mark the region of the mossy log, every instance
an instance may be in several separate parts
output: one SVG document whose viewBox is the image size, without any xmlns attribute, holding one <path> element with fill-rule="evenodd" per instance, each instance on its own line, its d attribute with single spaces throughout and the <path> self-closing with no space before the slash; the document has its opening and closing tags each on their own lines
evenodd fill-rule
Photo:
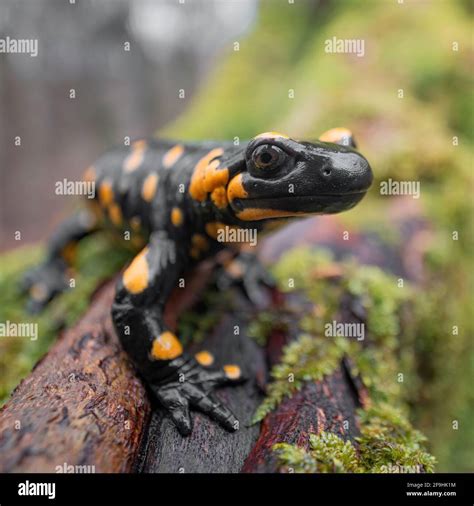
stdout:
<svg viewBox="0 0 474 506">
<path fill-rule="evenodd" d="M 29 376 L 15 389 L 10 400 L 0 411 L 0 472 L 55 472 L 58 466 L 75 466 L 94 465 L 97 472 L 125 472 L 130 470 L 135 460 L 138 448 L 149 414 L 150 408 L 142 383 L 136 376 L 116 337 L 109 314 L 114 291 L 113 284 L 109 284 L 100 290 L 92 302 L 90 309 L 77 325 L 62 335 L 48 353 L 35 367 Z"/>
<path fill-rule="evenodd" d="M 256 466 L 256 470 L 275 471 L 277 463 L 271 456 L 270 441 L 293 441 L 321 426 L 323 416 L 339 431 L 338 420 L 354 418 L 356 403 L 350 378 L 341 370 L 318 384 L 309 384 L 300 392 L 288 400 L 265 420 L 260 431 L 259 424 L 250 424 L 251 417 L 263 399 L 269 364 L 280 355 L 288 336 L 270 338 L 267 350 L 258 346 L 247 332 L 251 306 L 236 289 L 231 296 L 233 309 L 222 315 L 218 324 L 202 343 L 191 347 L 192 352 L 204 347 L 215 354 L 217 364 L 239 362 L 249 380 L 241 386 L 219 390 L 217 396 L 233 410 L 241 422 L 241 429 L 231 435 L 200 413 L 194 413 L 194 428 L 191 438 L 182 438 L 169 419 L 152 400 L 153 409 L 150 417 L 150 401 L 142 384 L 120 346 L 109 317 L 114 285 L 113 281 L 102 288 L 94 299 L 91 308 L 79 324 L 65 333 L 14 392 L 11 399 L 0 411 L 0 470 L 4 472 L 55 471 L 57 466 L 94 466 L 96 472 L 240 472 L 248 456 L 266 460 L 263 467 Z M 238 336 L 234 335 L 234 326 L 241 328 Z M 244 470 L 251 470 L 248 460 Z"/>
<path fill-rule="evenodd" d="M 359 432 L 356 409 L 364 404 L 367 391 L 342 358 L 338 367 L 318 381 L 308 381 L 264 417 L 261 424 L 251 424 L 252 416 L 264 398 L 270 368 L 278 362 L 285 346 L 297 337 L 300 313 L 288 316 L 286 330 L 272 329 L 265 346 L 259 346 L 250 335 L 249 326 L 258 313 L 236 287 L 229 290 L 229 303 L 222 309 L 212 330 L 207 332 L 203 342 L 191 344 L 191 350 L 207 349 L 215 354 L 217 365 L 231 362 L 240 364 L 248 380 L 243 386 L 222 389 L 216 394 L 234 411 L 241 423 L 239 431 L 230 435 L 202 414 L 194 413 L 194 430 L 190 437 L 182 438 L 168 418 L 147 392 L 121 348 L 110 318 L 110 310 L 114 289 L 114 281 L 107 284 L 96 294 L 87 313 L 77 325 L 63 334 L 49 352 L 13 393 L 9 401 L 0 412 L 0 472 L 55 471 L 57 466 L 93 466 L 97 472 L 279 472 L 280 464 L 273 450 L 273 444 L 284 442 L 306 448 L 309 434 L 331 432 L 352 443 Z M 193 276 L 180 296 L 173 297 L 167 309 L 167 322 L 173 327 L 181 311 L 197 300 L 210 277 L 210 265 L 206 264 Z M 273 261 L 272 254 L 285 249 L 291 241 L 291 232 L 282 239 L 277 236 L 271 247 L 263 248 L 263 260 Z M 350 246 L 357 257 L 368 250 L 360 237 L 353 236 Z M 318 226 L 314 222 L 305 224 L 306 238 L 311 245 L 316 243 L 314 231 Z M 274 290 L 271 305 L 276 312 L 282 304 L 282 295 Z"/>
</svg>

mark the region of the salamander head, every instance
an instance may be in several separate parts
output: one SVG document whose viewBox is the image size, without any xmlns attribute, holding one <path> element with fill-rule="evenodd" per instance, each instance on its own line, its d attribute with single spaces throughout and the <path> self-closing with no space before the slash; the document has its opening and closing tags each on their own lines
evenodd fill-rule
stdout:
<svg viewBox="0 0 474 506">
<path fill-rule="evenodd" d="M 227 186 L 227 198 L 232 209 L 238 219 L 246 221 L 310 214 L 325 214 L 341 212 L 354 207 L 363 197 L 372 183 L 372 171 L 366 159 L 351 147 L 331 142 L 306 142 L 296 141 L 282 134 L 271 132 L 259 135 L 250 141 L 245 152 L 245 168 L 230 180 Z"/>
</svg>

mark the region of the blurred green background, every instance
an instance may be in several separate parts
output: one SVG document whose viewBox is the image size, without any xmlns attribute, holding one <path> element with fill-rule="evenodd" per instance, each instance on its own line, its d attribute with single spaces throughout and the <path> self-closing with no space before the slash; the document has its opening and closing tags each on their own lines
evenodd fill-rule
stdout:
<svg viewBox="0 0 474 506">
<path fill-rule="evenodd" d="M 374 230 L 389 236 L 385 212 L 389 197 L 379 195 L 379 182 L 389 179 L 421 182 L 420 212 L 431 224 L 434 236 L 426 255 L 428 274 L 416 312 L 418 318 L 415 355 L 416 382 L 406 392 L 413 424 L 428 436 L 431 451 L 438 460 L 437 471 L 474 471 L 474 420 L 473 279 L 472 275 L 473 227 L 472 171 L 473 99 L 472 2 L 439 0 L 401 3 L 381 0 L 305 1 L 274 0 L 261 2 L 256 22 L 246 35 L 238 38 L 239 50 L 228 44 L 184 113 L 160 133 L 181 139 L 245 139 L 264 131 L 279 130 L 297 138 L 317 138 L 325 129 L 344 125 L 354 131 L 360 149 L 374 168 L 375 182 L 369 196 L 354 211 L 341 216 L 353 230 Z M 0 339 L 0 396 L 4 399 L 48 347 L 58 325 L 72 323 L 87 305 L 87 297 L 100 280 L 112 274 L 131 253 L 123 251 L 112 257 L 105 237 L 85 245 L 79 254 L 83 269 L 75 294 L 68 293 L 39 319 L 43 338 L 31 343 Z M 14 287 L 20 272 L 40 255 L 38 248 L 28 248 L 3 255 L 0 276 L 0 321 L 22 319 L 18 293 Z M 365 40 L 365 57 L 348 54 L 330 54 L 324 52 L 325 40 L 334 38 Z M 457 419 L 460 428 L 453 430 L 452 422 Z M 458 240 L 453 240 L 453 231 L 458 232 Z M 460 330 L 453 336 L 453 325 Z"/>
</svg>

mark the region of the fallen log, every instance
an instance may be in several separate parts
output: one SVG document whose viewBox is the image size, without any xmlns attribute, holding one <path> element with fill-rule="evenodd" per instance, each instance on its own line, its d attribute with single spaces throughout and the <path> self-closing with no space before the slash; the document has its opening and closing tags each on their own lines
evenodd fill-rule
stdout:
<svg viewBox="0 0 474 506">
<path fill-rule="evenodd" d="M 294 315 L 288 331 L 273 330 L 265 347 L 258 346 L 248 333 L 248 326 L 257 313 L 236 287 L 229 292 L 231 304 L 219 315 L 213 329 L 208 331 L 203 342 L 192 344 L 191 352 L 206 348 L 215 355 L 217 365 L 238 362 L 249 379 L 243 386 L 220 389 L 216 395 L 232 409 L 241 423 L 239 431 L 230 435 L 203 415 L 193 413 L 194 429 L 190 437 L 182 438 L 158 404 L 148 396 L 146 390 L 120 346 L 110 318 L 110 309 L 115 285 L 111 281 L 98 292 L 86 314 L 76 326 L 65 333 L 13 393 L 11 399 L 0 411 L 0 472 L 54 472 L 61 465 L 77 470 L 78 466 L 94 466 L 95 472 L 278 472 L 279 465 L 272 449 L 274 443 L 287 442 L 306 448 L 309 434 L 326 430 L 352 442 L 359 432 L 356 409 L 363 404 L 367 392 L 343 361 L 335 370 L 320 381 L 307 382 L 301 389 L 282 401 L 260 424 L 250 425 L 251 417 L 264 397 L 264 390 L 271 366 L 278 362 L 285 345 L 296 337 L 298 315 Z M 315 245 L 323 242 L 337 253 L 349 248 L 354 256 L 377 264 L 377 248 L 367 248 L 366 239 L 353 233 L 349 244 L 340 239 L 341 227 L 335 222 L 317 222 L 309 220 L 295 233 L 299 241 Z M 186 288 L 170 302 L 166 317 L 169 325 L 173 327 L 181 310 L 198 300 L 209 277 L 210 265 L 204 265 L 201 273 L 192 277 Z M 292 245 L 292 229 L 285 236 L 277 235 L 263 247 L 263 259 L 271 263 Z M 401 269 L 408 252 L 399 250 L 390 256 L 396 260 L 394 270 Z M 276 310 L 282 302 L 280 294 L 274 292 L 272 306 Z M 420 274 L 418 269 L 412 277 L 417 278 Z"/>
<path fill-rule="evenodd" d="M 75 327 L 67 331 L 36 366 L 28 377 L 15 389 L 10 400 L 0 411 L 0 472 L 59 472 L 66 470 L 105 472 L 128 472 L 135 461 L 138 446 L 148 419 L 150 408 L 143 386 L 121 348 L 112 326 L 110 308 L 114 292 L 113 283 L 109 283 L 101 289 L 94 299 L 88 312 Z"/>
</svg>

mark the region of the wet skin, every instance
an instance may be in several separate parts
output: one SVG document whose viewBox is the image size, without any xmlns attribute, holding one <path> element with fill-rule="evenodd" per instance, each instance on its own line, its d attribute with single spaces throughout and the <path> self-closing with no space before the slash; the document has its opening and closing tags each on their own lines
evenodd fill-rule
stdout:
<svg viewBox="0 0 474 506">
<path fill-rule="evenodd" d="M 186 353 L 176 335 L 166 327 L 163 318 L 165 304 L 185 273 L 197 263 L 231 246 L 218 240 L 222 230 L 264 229 L 273 222 L 282 218 L 341 212 L 352 208 L 362 199 L 372 182 L 372 172 L 366 159 L 356 151 L 352 135 L 345 129 L 334 129 L 323 134 L 318 142 L 301 142 L 275 132 L 264 133 L 238 146 L 229 143 L 207 142 L 191 144 L 155 140 L 140 140 L 127 147 L 116 148 L 107 153 L 85 172 L 85 180 L 95 185 L 96 195 L 87 209 L 71 217 L 49 238 L 47 259 L 24 277 L 24 287 L 30 294 L 28 308 L 36 313 L 66 288 L 66 270 L 73 263 L 74 249 L 82 238 L 105 226 L 111 226 L 119 231 L 147 237 L 147 244 L 125 269 L 117 284 L 112 316 L 118 336 L 142 376 L 183 435 L 192 432 L 191 408 L 202 411 L 230 431 L 237 430 L 239 423 L 230 410 L 214 397 L 213 390 L 219 386 L 237 384 L 243 380 L 241 367 L 230 363 L 221 368 L 213 368 L 214 357 L 205 349 L 194 356 Z M 240 283 L 252 301 L 258 302 L 262 284 L 271 285 L 272 280 L 251 254 L 247 252 L 224 264 L 224 277 Z"/>
</svg>

